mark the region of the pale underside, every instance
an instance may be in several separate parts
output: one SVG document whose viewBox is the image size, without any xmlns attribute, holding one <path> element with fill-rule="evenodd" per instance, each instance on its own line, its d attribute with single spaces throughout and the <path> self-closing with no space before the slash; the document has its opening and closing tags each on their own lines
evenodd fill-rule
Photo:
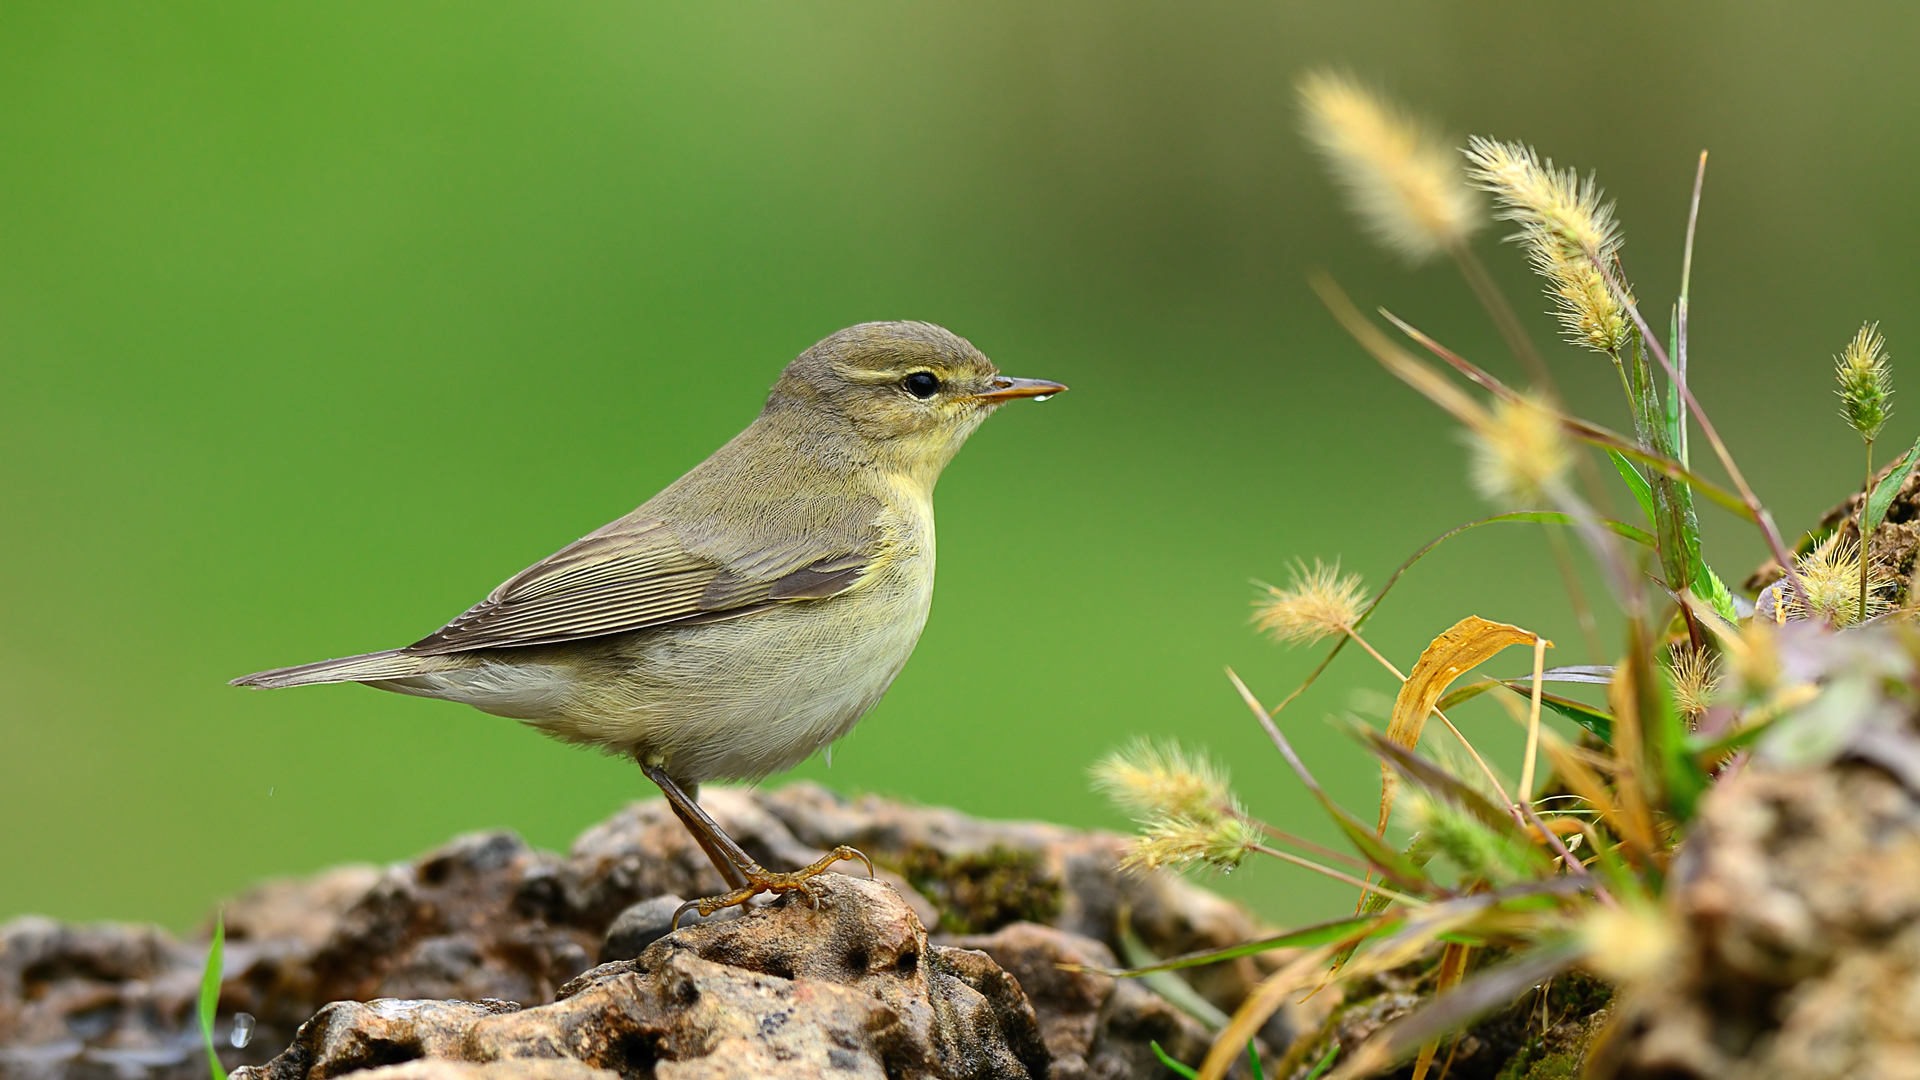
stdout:
<svg viewBox="0 0 1920 1080">
<path fill-rule="evenodd" d="M 551 646 L 465 652 L 421 659 L 428 669 L 409 677 L 368 682 L 383 689 L 462 702 L 488 712 L 523 720 L 557 739 L 653 760 L 685 784 L 720 779 L 756 779 L 787 769 L 846 734 L 880 699 L 911 654 L 930 608 L 934 566 L 930 549 L 920 558 L 897 559 L 836 596 L 783 603 L 724 621 L 652 629 Z"/>
</svg>

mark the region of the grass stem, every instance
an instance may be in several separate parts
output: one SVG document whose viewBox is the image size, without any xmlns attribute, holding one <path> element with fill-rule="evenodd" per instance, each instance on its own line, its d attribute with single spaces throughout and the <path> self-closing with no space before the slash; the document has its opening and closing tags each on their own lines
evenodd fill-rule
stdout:
<svg viewBox="0 0 1920 1080">
<path fill-rule="evenodd" d="M 1770 513 L 1755 494 L 1689 385 L 1679 375 L 1671 359 L 1655 337 L 1636 304 L 1611 267 L 1589 252 L 1589 257 L 1634 323 L 1648 349 L 1658 361 L 1666 374 L 1680 390 L 1682 400 L 1692 411 L 1694 419 L 1708 439 L 1720 461 L 1755 520 L 1773 557 L 1784 569 L 1788 580 L 1804 604 L 1810 604 L 1810 595 Z"/>
<path fill-rule="evenodd" d="M 1285 851 L 1254 843 L 1253 850 L 1280 859 L 1382 896 L 1388 900 L 1412 907 L 1427 907 L 1427 901 L 1401 893 L 1342 872 Z"/>
<path fill-rule="evenodd" d="M 1542 700 L 1542 689 L 1546 640 L 1536 634 L 1534 645 L 1534 663 L 1529 721 L 1525 755 L 1519 787 L 1516 792 L 1516 803 L 1531 804 L 1538 750 Z"/>
</svg>

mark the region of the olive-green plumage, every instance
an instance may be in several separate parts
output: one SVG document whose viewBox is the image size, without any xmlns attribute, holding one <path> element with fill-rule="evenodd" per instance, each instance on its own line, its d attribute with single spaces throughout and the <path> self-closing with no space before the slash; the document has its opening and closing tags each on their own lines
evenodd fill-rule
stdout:
<svg viewBox="0 0 1920 1080">
<path fill-rule="evenodd" d="M 715 779 L 754 779 L 787 768 L 841 736 L 877 702 L 913 650 L 929 610 L 936 562 L 932 493 L 940 472 L 976 427 L 1002 402 L 1064 390 L 1058 384 L 1006 378 L 968 342 L 929 323 L 867 323 L 834 334 L 796 358 L 783 373 L 758 418 L 722 449 L 640 507 L 515 576 L 445 627 L 405 648 L 248 675 L 235 684 L 270 688 L 350 680 L 401 693 L 443 698 L 522 720 L 557 738 L 634 756 L 684 785 Z"/>
</svg>

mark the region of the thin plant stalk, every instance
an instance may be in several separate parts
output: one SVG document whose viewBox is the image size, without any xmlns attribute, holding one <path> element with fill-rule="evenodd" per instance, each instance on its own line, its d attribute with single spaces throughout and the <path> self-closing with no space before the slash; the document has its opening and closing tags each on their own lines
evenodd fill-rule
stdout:
<svg viewBox="0 0 1920 1080">
<path fill-rule="evenodd" d="M 1548 368 L 1529 337 L 1512 306 L 1468 243 L 1461 241 L 1448 247 L 1450 256 L 1513 353 L 1557 412 L 1565 412 L 1565 402 Z M 1609 515 L 1606 488 L 1599 471 L 1589 453 L 1582 452 L 1575 455 L 1575 464 L 1590 500 Z M 1582 613 L 1582 626 L 1589 639 L 1593 636 L 1591 615 L 1585 609 L 1584 599 L 1573 579 L 1567 579 L 1577 613 Z"/>
<path fill-rule="evenodd" d="M 1460 525 L 1448 530 L 1421 547 L 1399 565 L 1355 621 L 1355 629 L 1365 623 L 1384 600 L 1387 594 L 1412 566 L 1447 540 L 1467 530 L 1498 521 L 1512 519 L 1507 515 L 1494 515 Z M 1307 690 L 1341 653 L 1349 639 L 1343 635 L 1337 639 L 1327 654 L 1308 676 L 1274 707 L 1267 715 L 1275 716 Z"/>
<path fill-rule="evenodd" d="M 1516 357 L 1542 392 L 1557 405 L 1564 401 L 1545 363 L 1528 336 L 1517 315 L 1483 264 L 1464 239 L 1449 246 L 1448 251 L 1456 266 Z"/>
<path fill-rule="evenodd" d="M 1529 721 L 1525 755 L 1519 787 L 1516 793 L 1516 803 L 1531 804 L 1539 742 L 1542 700 L 1542 690 L 1546 641 L 1536 634 L 1534 646 L 1534 664 Z"/>
<path fill-rule="evenodd" d="M 1347 854 L 1324 846 L 1275 828 L 1264 822 L 1255 822 L 1267 834 L 1280 842 L 1288 843 L 1327 858 L 1364 868 L 1364 861 Z"/>
<path fill-rule="evenodd" d="M 1756 521 L 1773 557 L 1783 568 L 1790 583 L 1804 603 L 1810 602 L 1807 589 L 1770 513 L 1755 494 L 1689 385 L 1680 377 L 1670 357 L 1658 341 L 1632 298 L 1609 266 L 1589 251 L 1587 258 L 1595 266 L 1622 307 L 1628 312 L 1648 349 L 1658 361 L 1666 374 L 1679 389 L 1681 397 L 1712 446 L 1720 462 Z"/>
<path fill-rule="evenodd" d="M 1428 902 L 1364 880 L 1282 850 L 1255 843 L 1251 845 L 1253 850 L 1272 856 L 1379 895 L 1391 901 L 1411 907 L 1426 907 Z"/>
<path fill-rule="evenodd" d="M 1871 540 L 1868 529 L 1868 505 L 1872 498 L 1874 482 L 1873 449 L 1874 437 L 1865 436 L 1866 458 L 1866 477 L 1859 516 L 1860 548 L 1859 607 L 1858 621 L 1865 622 L 1867 615 L 1868 584 Z"/>
<path fill-rule="evenodd" d="M 1498 792 L 1503 789 L 1496 775 L 1467 738 L 1442 711 L 1436 708 L 1431 713 L 1441 720 L 1460 742 L 1482 771 L 1494 791 Z M 1406 683 L 1406 676 L 1352 629 L 1345 629 L 1348 635 L 1387 669 L 1401 683 Z"/>
<path fill-rule="evenodd" d="M 1544 530 L 1550 550 L 1569 596 L 1591 660 L 1599 663 L 1606 652 L 1599 638 L 1596 619 L 1579 582 L 1577 571 L 1564 537 L 1552 528 Z M 1581 460 L 1587 460 L 1585 452 L 1576 455 Z"/>
<path fill-rule="evenodd" d="M 1684 385 L 1689 375 L 1689 337 L 1690 278 L 1696 232 L 1707 161 L 1707 151 L 1703 150 L 1700 155 L 1690 204 L 1683 257 L 1681 282 L 1677 305 L 1674 361 L 1680 384 Z M 1677 445 L 1673 448 L 1677 459 L 1684 465 L 1690 465 L 1688 447 L 1687 404 L 1683 395 L 1678 405 Z"/>
</svg>

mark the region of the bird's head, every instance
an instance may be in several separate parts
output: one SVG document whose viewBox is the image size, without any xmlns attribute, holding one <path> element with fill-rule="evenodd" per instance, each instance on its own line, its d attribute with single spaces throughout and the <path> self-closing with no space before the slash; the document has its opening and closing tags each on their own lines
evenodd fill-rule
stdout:
<svg viewBox="0 0 1920 1080">
<path fill-rule="evenodd" d="M 783 419 L 800 420 L 817 435 L 846 437 L 885 468 L 925 476 L 929 484 L 978 425 L 1000 405 L 1018 398 L 1043 399 L 1068 388 L 1055 382 L 1007 377 L 967 341 L 938 326 L 920 322 L 877 322 L 857 325 L 829 336 L 795 359 L 783 373 L 768 402 L 767 414 L 787 414 Z"/>
</svg>

